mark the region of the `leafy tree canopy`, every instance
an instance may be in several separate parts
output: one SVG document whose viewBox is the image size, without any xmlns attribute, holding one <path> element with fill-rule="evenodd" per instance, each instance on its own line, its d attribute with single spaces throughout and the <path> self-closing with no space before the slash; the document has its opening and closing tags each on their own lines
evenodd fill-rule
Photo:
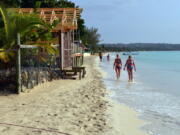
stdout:
<svg viewBox="0 0 180 135">
<path fill-rule="evenodd" d="M 34 7 L 39 6 L 41 8 L 54 8 L 52 7 L 62 8 L 71 7 L 75 7 L 75 3 L 71 2 L 67 0 L 27 0 L 29 1 L 25 0 L 21 0 L 20 7 L 25 8 Z"/>
<path fill-rule="evenodd" d="M 22 0 L 1 0 L 0 3 L 1 4 L 5 5 L 7 7 L 19 7 L 20 5 L 20 1 Z"/>
<path fill-rule="evenodd" d="M 44 8 L 59 7 L 59 8 L 64 7 L 62 8 L 69 7 L 75 7 L 75 3 L 71 2 L 67 0 L 1 0 L 0 3 L 6 5 L 6 7 L 16 7 L 27 8 L 31 8 L 35 7 L 39 5 L 39 7 Z"/>
<path fill-rule="evenodd" d="M 82 39 L 86 46 L 91 49 L 92 52 L 97 52 L 98 50 L 98 46 L 97 46 L 100 41 L 100 34 L 98 33 L 98 29 L 96 28 L 86 28 L 84 32 L 85 33 Z"/>
</svg>

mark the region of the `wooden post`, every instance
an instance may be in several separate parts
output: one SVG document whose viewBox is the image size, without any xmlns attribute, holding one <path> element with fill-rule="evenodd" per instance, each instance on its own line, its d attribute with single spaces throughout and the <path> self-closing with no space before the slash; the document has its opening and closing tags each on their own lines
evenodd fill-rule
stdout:
<svg viewBox="0 0 180 135">
<path fill-rule="evenodd" d="M 20 43 L 20 35 L 18 32 L 17 37 L 17 54 L 16 69 L 16 77 L 17 89 L 17 93 L 20 94 L 21 90 L 21 58 Z"/>
<path fill-rule="evenodd" d="M 82 65 L 84 65 L 84 49 L 82 47 Z"/>
<path fill-rule="evenodd" d="M 61 44 L 62 46 L 61 39 L 61 31 L 58 32 L 59 44 L 59 64 L 61 71 L 62 69 L 62 49 Z"/>
<path fill-rule="evenodd" d="M 64 67 L 64 53 L 65 39 L 65 32 L 63 31 L 61 31 L 61 68 L 63 71 Z"/>
<path fill-rule="evenodd" d="M 80 66 L 84 65 L 84 54 L 82 54 L 82 65 Z"/>
<path fill-rule="evenodd" d="M 40 56 L 41 50 L 42 49 L 38 48 L 38 69 L 37 80 L 37 84 L 39 84 L 39 79 L 40 67 Z"/>
</svg>

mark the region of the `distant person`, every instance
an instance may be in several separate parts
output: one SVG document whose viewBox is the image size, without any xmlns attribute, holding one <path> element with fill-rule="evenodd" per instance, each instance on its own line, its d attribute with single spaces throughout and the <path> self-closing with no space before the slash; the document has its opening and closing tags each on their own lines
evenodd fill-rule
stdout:
<svg viewBox="0 0 180 135">
<path fill-rule="evenodd" d="M 121 70 L 122 66 L 122 62 L 118 54 L 117 53 L 116 58 L 114 62 L 113 69 L 115 69 L 117 79 L 121 78 L 120 77 Z"/>
<path fill-rule="evenodd" d="M 99 52 L 99 56 L 101 63 L 102 61 L 102 52 Z"/>
<path fill-rule="evenodd" d="M 136 68 L 134 60 L 133 61 L 131 54 L 128 58 L 124 67 L 124 70 L 127 68 L 129 78 L 129 82 L 132 82 L 133 80 L 133 68 L 135 72 L 136 70 Z"/>
<path fill-rule="evenodd" d="M 107 61 L 110 61 L 110 55 L 108 53 L 107 57 Z"/>
</svg>

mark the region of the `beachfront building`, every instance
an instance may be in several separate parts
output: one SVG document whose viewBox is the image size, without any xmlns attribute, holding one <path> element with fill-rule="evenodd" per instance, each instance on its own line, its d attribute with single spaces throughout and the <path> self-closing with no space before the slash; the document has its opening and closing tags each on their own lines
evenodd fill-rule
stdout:
<svg viewBox="0 0 180 135">
<path fill-rule="evenodd" d="M 61 70 L 64 70 L 68 68 L 72 67 L 77 64 L 73 62 L 77 59 L 76 57 L 82 56 L 82 52 L 80 51 L 79 51 L 81 48 L 76 45 L 74 41 L 74 31 L 78 29 L 78 25 L 77 22 L 80 17 L 80 15 L 82 11 L 82 9 L 76 8 L 40 8 L 36 9 L 30 8 L 21 8 L 17 9 L 18 8 L 14 9 L 13 10 L 21 14 L 29 14 L 34 13 L 38 14 L 40 18 L 41 18 L 48 23 L 53 24 L 56 20 L 58 23 L 52 30 L 52 32 L 57 34 L 58 36 L 58 42 L 54 42 L 56 45 L 57 43 L 59 44 L 60 60 L 60 65 L 59 65 Z M 78 51 L 76 52 L 77 49 Z"/>
</svg>

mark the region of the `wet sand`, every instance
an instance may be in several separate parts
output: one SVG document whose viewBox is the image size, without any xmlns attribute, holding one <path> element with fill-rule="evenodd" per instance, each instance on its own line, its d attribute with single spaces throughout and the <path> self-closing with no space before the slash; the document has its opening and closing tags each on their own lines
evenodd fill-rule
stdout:
<svg viewBox="0 0 180 135">
<path fill-rule="evenodd" d="M 79 80 L 59 80 L 45 83 L 37 87 L 28 93 L 23 93 L 19 95 L 0 96 L 0 135 L 68 135 L 147 135 L 139 129 L 145 123 L 138 119 L 138 114 L 133 110 L 125 106 L 114 103 L 115 102 L 105 97 L 108 93 L 101 80 L 102 74 L 103 73 L 99 72 L 98 63 L 96 57 L 86 57 L 86 61 L 85 65 L 87 68 L 87 74 L 85 79 Z"/>
</svg>

